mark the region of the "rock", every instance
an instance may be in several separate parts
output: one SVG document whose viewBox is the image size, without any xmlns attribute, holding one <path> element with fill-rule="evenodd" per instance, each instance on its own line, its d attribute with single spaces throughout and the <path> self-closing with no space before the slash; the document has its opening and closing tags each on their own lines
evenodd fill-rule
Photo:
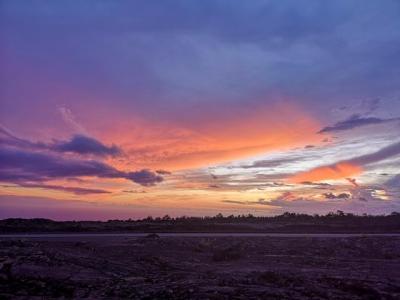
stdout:
<svg viewBox="0 0 400 300">
<path fill-rule="evenodd" d="M 150 239 L 158 239 L 161 237 L 159 235 L 155 233 L 150 233 L 152 234 L 148 234 L 145 238 Z"/>
<path fill-rule="evenodd" d="M 217 262 L 222 261 L 228 261 L 237 260 L 243 257 L 243 255 L 239 249 L 235 247 L 230 247 L 222 249 L 221 249 L 214 251 L 212 259 Z"/>
<path fill-rule="evenodd" d="M 0 274 L 1 274 L 8 280 L 10 280 L 12 277 L 12 269 L 13 261 L 10 259 L 6 259 L 0 263 Z"/>
</svg>

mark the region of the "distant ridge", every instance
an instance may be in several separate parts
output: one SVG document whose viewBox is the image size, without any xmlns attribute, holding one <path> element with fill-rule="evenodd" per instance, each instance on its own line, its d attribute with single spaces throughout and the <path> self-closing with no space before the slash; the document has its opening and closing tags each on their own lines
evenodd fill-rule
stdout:
<svg viewBox="0 0 400 300">
<path fill-rule="evenodd" d="M 312 215 L 292 213 L 287 212 L 281 215 L 268 217 L 251 215 L 225 216 L 219 214 L 213 217 L 180 217 L 174 218 L 167 216 L 154 218 L 148 217 L 143 219 L 135 220 L 81 221 L 57 221 L 41 218 L 28 219 L 12 218 L 0 220 L 0 233 L 4 234 L 11 233 L 41 233 L 114 232 L 205 232 L 224 233 L 228 232 L 269 233 L 400 233 L 400 213 L 394 212 L 389 215 L 355 215 L 338 211 L 322 215 Z"/>
</svg>

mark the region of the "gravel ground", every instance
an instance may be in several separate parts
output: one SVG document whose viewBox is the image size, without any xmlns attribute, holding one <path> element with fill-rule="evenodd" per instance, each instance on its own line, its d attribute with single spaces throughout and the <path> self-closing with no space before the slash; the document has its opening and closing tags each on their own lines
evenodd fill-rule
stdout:
<svg viewBox="0 0 400 300">
<path fill-rule="evenodd" d="M 269 299 L 400 299 L 400 237 L 193 237 L 160 237 L 155 234 L 144 237 L 77 237 L 66 239 L 0 239 L 0 299 L 50 299 L 55 298 L 70 299 Z"/>
</svg>

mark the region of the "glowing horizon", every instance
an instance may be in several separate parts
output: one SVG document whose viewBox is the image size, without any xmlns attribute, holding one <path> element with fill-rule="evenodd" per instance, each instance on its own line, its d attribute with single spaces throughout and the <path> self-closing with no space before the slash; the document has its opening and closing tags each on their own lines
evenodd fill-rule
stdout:
<svg viewBox="0 0 400 300">
<path fill-rule="evenodd" d="M 400 92 L 398 83 L 400 32 L 387 29 L 400 27 L 398 4 L 389 0 L 381 4 L 367 3 L 361 17 L 355 0 L 321 5 L 316 1 L 269 3 L 262 1 L 234 3 L 207 1 L 202 4 L 176 1 L 166 7 L 156 0 L 153 4 L 138 1 L 113 3 L 18 2 L 5 0 L 1 3 L 0 38 L 4 46 L 0 51 L 1 70 L 0 97 L 0 218 L 24 216 L 64 219 L 100 219 L 165 215 L 203 215 L 252 213 L 258 215 L 280 213 L 286 211 L 322 213 L 338 209 L 358 213 L 389 213 L 400 209 Z"/>
</svg>

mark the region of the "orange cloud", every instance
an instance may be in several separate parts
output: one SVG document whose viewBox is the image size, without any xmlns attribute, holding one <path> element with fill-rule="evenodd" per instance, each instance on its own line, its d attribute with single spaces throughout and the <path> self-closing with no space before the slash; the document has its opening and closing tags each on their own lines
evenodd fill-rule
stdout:
<svg viewBox="0 0 400 300">
<path fill-rule="evenodd" d="M 342 162 L 333 165 L 327 166 L 318 167 L 304 172 L 299 173 L 289 179 L 290 182 L 297 183 L 308 181 L 315 182 L 313 181 L 332 180 L 343 179 L 360 174 L 362 171 L 362 167 L 356 165 L 351 163 L 346 162 Z"/>
<path fill-rule="evenodd" d="M 316 133 L 320 127 L 319 123 L 307 113 L 295 106 L 287 103 L 249 108 L 245 109 L 231 108 L 217 112 L 200 111 L 191 118 L 184 118 L 171 121 L 144 120 L 133 116 L 124 116 L 120 112 L 119 117 L 110 117 L 114 122 L 103 127 L 100 133 L 105 141 L 119 145 L 125 150 L 127 157 L 118 162 L 114 160 L 113 164 L 121 168 L 161 168 L 169 170 L 187 169 L 244 158 L 270 151 L 282 150 L 291 147 L 317 142 L 320 138 Z"/>
</svg>

